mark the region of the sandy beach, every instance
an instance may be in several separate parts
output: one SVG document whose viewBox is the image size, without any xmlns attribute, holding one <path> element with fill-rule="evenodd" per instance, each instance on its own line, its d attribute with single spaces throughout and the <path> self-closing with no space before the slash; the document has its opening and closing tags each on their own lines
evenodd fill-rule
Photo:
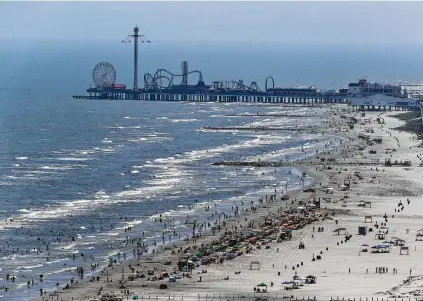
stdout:
<svg viewBox="0 0 423 301">
<path fill-rule="evenodd" d="M 210 227 L 198 238 L 173 244 L 155 254 L 142 255 L 138 258 L 114 264 L 92 277 L 71 284 L 69 290 L 59 286 L 56 294 L 47 294 L 34 300 L 91 300 L 107 293 L 124 296 L 124 300 L 138 296 L 143 299 L 157 296 L 188 299 L 211 298 L 226 294 L 243 295 L 252 294 L 258 289 L 267 293 L 256 293 L 254 298 L 273 295 L 323 299 L 337 298 L 386 298 L 390 297 L 403 298 L 423 296 L 423 268 L 418 264 L 423 257 L 423 241 L 416 241 L 416 236 L 422 227 L 423 207 L 420 200 L 423 192 L 422 166 L 423 152 L 415 135 L 394 129 L 404 124 L 392 116 L 397 113 L 366 112 L 365 117 L 357 112 L 346 113 L 342 116 L 337 115 L 327 133 L 343 136 L 351 140 L 334 149 L 294 164 L 313 181 L 314 192 L 298 191 L 289 194 L 289 200 L 270 198 L 256 205 L 257 211 L 223 219 L 211 232 Z M 218 263 L 201 265 L 188 272 L 189 278 L 179 272 L 177 264 L 184 253 L 177 251 L 190 248 L 189 254 L 195 252 L 193 246 L 209 245 L 214 247 L 221 239 L 225 229 L 233 233 L 257 230 L 267 216 L 274 220 L 274 227 L 287 228 L 277 223 L 282 220 L 281 211 L 296 208 L 296 214 L 305 220 L 305 211 L 297 208 L 310 204 L 311 199 L 320 200 L 320 209 L 310 209 L 308 215 L 316 219 L 298 230 L 292 229 L 292 238 L 278 242 L 276 238 L 281 232 L 271 233 L 260 248 L 257 243 L 250 244 L 251 252 L 243 248 L 240 256 Z M 391 163 L 409 161 L 411 166 L 401 165 L 384 166 L 386 157 Z M 305 284 L 304 278 L 310 275 L 315 276 L 315 284 Z M 350 117 L 355 117 L 358 121 L 352 130 L 348 125 L 351 121 Z M 366 227 L 367 235 L 358 235 L 359 227 Z M 251 262 L 259 262 L 259 269 L 250 269 Z M 160 278 L 164 271 L 166 276 L 159 280 L 149 281 L 148 277 Z M 217 252 L 221 258 L 228 255 L 223 252 Z M 175 282 L 169 282 L 169 276 L 177 278 Z M 158 289 L 164 283 L 167 289 Z M 304 243 L 304 249 L 299 248 L 300 243 Z M 373 138 L 382 142 L 370 142 Z M 267 287 L 257 285 L 264 283 Z"/>
</svg>

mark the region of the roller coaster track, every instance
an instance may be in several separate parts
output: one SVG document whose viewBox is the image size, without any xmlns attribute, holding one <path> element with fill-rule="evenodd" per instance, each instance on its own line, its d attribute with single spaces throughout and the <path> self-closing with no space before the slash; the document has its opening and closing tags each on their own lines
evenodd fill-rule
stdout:
<svg viewBox="0 0 423 301">
<path fill-rule="evenodd" d="M 144 74 L 144 85 L 147 90 L 152 90 L 172 88 L 174 85 L 175 87 L 174 80 L 176 78 L 182 78 L 181 82 L 183 82 L 183 77 L 188 76 L 192 74 L 198 74 L 198 78 L 197 85 L 204 84 L 202 73 L 198 70 L 194 70 L 190 71 L 185 74 L 175 74 L 165 69 L 158 69 L 153 76 L 149 73 Z"/>
<path fill-rule="evenodd" d="M 261 89 L 258 86 L 256 82 L 252 82 L 250 86 L 245 85 L 242 81 L 230 80 L 228 81 L 217 81 L 213 82 L 214 86 L 214 90 L 219 91 L 242 91 L 255 92 L 262 93 Z"/>
<path fill-rule="evenodd" d="M 154 74 L 146 73 L 144 76 L 144 88 L 147 90 L 158 91 L 164 89 L 179 88 L 188 86 L 188 76 L 195 74 L 198 76 L 197 85 L 199 87 L 211 88 L 212 91 L 218 92 L 247 92 L 260 94 L 268 91 L 268 81 L 271 80 L 272 86 L 274 88 L 274 81 L 271 76 L 267 77 L 265 91 L 262 91 L 259 87 L 256 82 L 253 81 L 249 86 L 245 85 L 242 80 L 214 81 L 212 86 L 207 86 L 205 85 L 201 71 L 197 70 L 188 71 L 188 63 L 184 60 L 181 65 L 182 74 L 175 74 L 165 69 L 158 69 Z M 181 78 L 180 84 L 175 84 L 175 78 Z"/>
</svg>

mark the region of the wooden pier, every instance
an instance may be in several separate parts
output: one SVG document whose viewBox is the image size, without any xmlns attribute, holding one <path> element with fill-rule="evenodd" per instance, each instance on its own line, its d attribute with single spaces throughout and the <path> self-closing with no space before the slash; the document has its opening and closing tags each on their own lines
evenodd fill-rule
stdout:
<svg viewBox="0 0 423 301">
<path fill-rule="evenodd" d="M 140 91 L 126 90 L 118 91 L 91 91 L 87 89 L 88 95 L 77 95 L 72 97 L 75 99 L 86 99 L 133 100 L 156 101 L 175 101 L 210 102 L 233 102 L 256 103 L 273 103 L 296 104 L 309 105 L 327 103 L 346 103 L 347 101 L 344 96 L 334 95 L 273 95 L 265 93 L 261 94 L 233 93 L 206 92 L 191 94 L 187 94 Z"/>
</svg>

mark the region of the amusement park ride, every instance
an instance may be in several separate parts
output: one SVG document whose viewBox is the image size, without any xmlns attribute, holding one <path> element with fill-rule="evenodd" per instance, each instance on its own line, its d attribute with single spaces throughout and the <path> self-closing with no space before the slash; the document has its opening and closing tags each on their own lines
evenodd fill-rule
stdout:
<svg viewBox="0 0 423 301">
<path fill-rule="evenodd" d="M 220 81 L 215 81 L 210 85 L 205 84 L 201 71 L 197 70 L 193 70 L 189 71 L 188 62 L 184 61 L 181 64 L 181 74 L 175 74 L 165 69 L 159 69 L 153 74 L 148 73 L 144 74 L 144 87 L 140 89 L 138 86 L 138 44 L 140 40 L 143 43 L 151 43 L 145 36 L 139 34 L 139 29 L 136 25 L 133 30 L 133 34 L 129 36 L 121 42 L 130 43 L 133 41 L 134 47 L 134 64 L 133 89 L 128 89 L 124 84 L 116 84 L 116 71 L 113 65 L 107 62 L 100 62 L 93 69 L 92 76 L 95 88 L 86 89 L 90 96 L 75 96 L 72 98 L 101 99 L 123 99 L 146 100 L 172 100 L 177 101 L 181 100 L 204 101 L 255 101 L 260 102 L 267 98 L 279 96 L 279 97 L 298 98 L 303 99 L 305 104 L 306 99 L 322 99 L 335 98 L 342 99 L 342 95 L 326 95 L 319 92 L 314 87 L 300 88 L 281 88 L 275 87 L 273 78 L 270 75 L 265 82 L 265 91 L 261 90 L 257 83 L 253 82 L 249 85 L 245 85 L 242 80 Z M 195 76 L 197 80 L 195 84 L 189 84 L 188 79 Z M 284 100 L 280 99 L 272 102 L 281 102 Z"/>
</svg>

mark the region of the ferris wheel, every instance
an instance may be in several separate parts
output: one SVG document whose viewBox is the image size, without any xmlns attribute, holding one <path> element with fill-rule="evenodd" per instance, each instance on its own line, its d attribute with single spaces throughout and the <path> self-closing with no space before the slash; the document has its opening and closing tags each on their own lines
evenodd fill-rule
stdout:
<svg viewBox="0 0 423 301">
<path fill-rule="evenodd" d="M 113 65 L 107 62 L 99 62 L 94 68 L 92 74 L 93 80 L 97 88 L 111 87 L 114 85 L 116 78 L 116 71 Z"/>
</svg>

